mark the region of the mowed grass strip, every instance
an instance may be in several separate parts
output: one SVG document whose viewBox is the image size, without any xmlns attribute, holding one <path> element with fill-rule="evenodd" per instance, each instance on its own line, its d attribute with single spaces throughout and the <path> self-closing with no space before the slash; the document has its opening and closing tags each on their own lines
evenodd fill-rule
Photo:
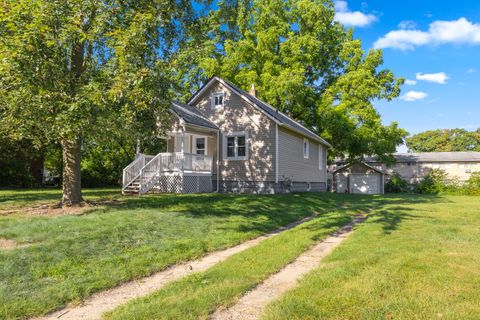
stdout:
<svg viewBox="0 0 480 320">
<path fill-rule="evenodd" d="M 48 189 L 26 189 L 4 190 L 0 190 L 0 215 L 3 210 L 10 210 L 19 209 L 27 207 L 36 207 L 44 205 L 55 205 L 60 202 L 62 195 L 62 190 L 57 188 L 52 188 Z M 88 201 L 95 201 L 100 200 L 105 201 L 123 198 L 122 197 L 120 188 L 98 188 L 96 189 L 84 189 L 83 192 L 84 199 Z"/>
<path fill-rule="evenodd" d="M 241 296 L 271 275 L 279 271 L 310 247 L 352 220 L 354 212 L 350 210 L 338 210 L 324 213 L 314 219 L 266 240 L 256 246 L 235 255 L 204 272 L 195 274 L 168 285 L 156 293 L 146 297 L 135 300 L 106 315 L 106 319 L 205 319 L 218 308 L 230 306 Z"/>
<path fill-rule="evenodd" d="M 298 287 L 285 294 L 281 299 L 268 306 L 263 318 L 268 320 L 283 319 L 479 319 L 480 313 L 480 197 L 468 197 L 446 196 L 438 198 L 431 197 L 420 203 L 405 205 L 391 205 L 379 210 L 357 229 L 355 233 L 330 255 L 324 260 L 325 264 L 307 276 Z"/>
<path fill-rule="evenodd" d="M 320 214 L 333 210 L 339 205 L 350 207 L 364 207 L 370 203 L 370 198 L 364 198 L 359 202 L 328 194 L 268 195 L 236 195 L 203 194 L 199 195 L 157 195 L 137 197 L 123 197 L 121 206 L 105 207 L 82 215 L 72 216 L 41 217 L 19 214 L 0 216 L 0 238 L 7 238 L 27 247 L 0 251 L 0 318 L 11 319 L 42 315 L 60 308 L 71 302 L 80 302 L 96 292 L 113 287 L 127 281 L 144 277 L 179 262 L 197 258 L 209 252 L 229 247 L 316 213 Z M 0 191 L 0 196 L 8 195 L 9 203 L 13 206 L 29 206 L 45 201 L 56 201 L 48 189 L 44 200 L 40 192 L 20 191 L 18 203 L 14 200 L 16 191 Z M 86 195 L 95 196 L 100 200 L 113 197 L 111 191 L 86 190 Z"/>
</svg>

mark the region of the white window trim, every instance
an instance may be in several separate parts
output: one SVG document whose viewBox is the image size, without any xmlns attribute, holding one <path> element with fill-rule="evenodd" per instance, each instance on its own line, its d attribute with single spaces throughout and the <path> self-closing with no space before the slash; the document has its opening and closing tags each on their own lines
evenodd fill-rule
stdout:
<svg viewBox="0 0 480 320">
<path fill-rule="evenodd" d="M 319 170 L 322 171 L 324 166 L 323 165 L 324 162 L 322 149 L 322 145 L 318 144 L 318 150 L 319 166 Z"/>
<path fill-rule="evenodd" d="M 199 135 L 192 135 L 193 139 L 192 144 L 192 153 L 195 154 L 196 154 L 197 150 L 197 146 L 196 141 L 197 138 L 204 138 L 205 140 L 205 151 L 204 155 L 207 156 L 208 154 L 208 138 L 207 136 Z"/>
<path fill-rule="evenodd" d="M 225 93 L 222 91 L 218 91 L 220 92 L 214 92 L 211 97 L 211 109 L 214 110 L 218 109 L 219 108 L 223 108 L 225 104 Z M 223 97 L 222 101 L 222 105 L 216 106 L 215 103 L 215 97 L 218 97 L 216 96 L 221 96 Z"/>
<path fill-rule="evenodd" d="M 309 159 L 310 152 L 310 144 L 308 139 L 306 138 L 303 139 L 302 150 L 304 159 Z M 305 142 L 306 144 L 306 151 L 305 149 Z"/>
<path fill-rule="evenodd" d="M 234 132 L 230 132 L 222 133 L 223 140 L 222 154 L 223 160 L 247 160 L 249 155 L 249 144 L 250 146 L 248 132 L 244 131 L 236 131 Z M 245 156 L 243 156 L 227 157 L 227 138 L 230 137 L 236 137 L 238 136 L 245 136 Z M 235 147 L 235 152 L 237 152 L 237 144 Z"/>
</svg>

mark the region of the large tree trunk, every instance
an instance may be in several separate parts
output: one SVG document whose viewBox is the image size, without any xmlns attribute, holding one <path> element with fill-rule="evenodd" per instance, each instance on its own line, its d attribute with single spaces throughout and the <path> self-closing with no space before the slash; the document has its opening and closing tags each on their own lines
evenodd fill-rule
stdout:
<svg viewBox="0 0 480 320">
<path fill-rule="evenodd" d="M 81 138 L 77 138 L 72 140 L 61 139 L 63 167 L 63 187 L 62 206 L 71 206 L 78 205 L 83 201 L 81 189 L 81 169 L 80 165 L 81 161 Z"/>
</svg>

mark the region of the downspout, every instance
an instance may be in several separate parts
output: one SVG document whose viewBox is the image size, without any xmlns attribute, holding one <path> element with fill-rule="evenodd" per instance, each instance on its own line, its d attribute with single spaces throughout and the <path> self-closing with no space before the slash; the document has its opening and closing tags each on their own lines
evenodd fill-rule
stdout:
<svg viewBox="0 0 480 320">
<path fill-rule="evenodd" d="M 216 192 L 219 193 L 219 179 L 220 173 L 219 169 L 220 157 L 220 130 L 217 130 L 217 157 L 216 161 L 217 171 L 217 188 Z"/>
<path fill-rule="evenodd" d="M 328 149 L 329 148 L 325 147 L 325 157 L 324 161 L 325 161 L 323 166 L 325 170 L 325 188 L 326 186 L 325 192 L 328 192 L 328 163 L 327 165 L 328 157 Z M 333 174 L 332 176 L 332 192 L 333 190 Z"/>
<path fill-rule="evenodd" d="M 278 164 L 279 163 L 278 156 L 279 155 L 278 144 L 279 137 L 278 136 L 278 125 L 276 122 L 275 127 L 275 182 L 277 185 L 279 181 L 278 177 L 279 173 L 279 169 Z"/>
</svg>

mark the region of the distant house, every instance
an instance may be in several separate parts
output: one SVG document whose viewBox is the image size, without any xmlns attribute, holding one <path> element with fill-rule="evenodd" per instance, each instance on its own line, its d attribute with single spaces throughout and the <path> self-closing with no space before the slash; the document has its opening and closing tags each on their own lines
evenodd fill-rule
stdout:
<svg viewBox="0 0 480 320">
<path fill-rule="evenodd" d="M 141 155 L 124 169 L 123 182 L 123 192 L 143 194 L 150 191 L 183 193 L 206 192 L 237 192 L 276 193 L 300 191 L 325 191 L 327 175 L 327 150 L 332 146 L 323 139 L 299 123 L 273 107 L 257 98 L 254 87 L 249 94 L 233 84 L 218 77 L 212 77 L 200 90 L 194 94 L 186 104 L 175 101 L 171 103 L 171 119 L 167 140 L 167 150 L 156 155 Z"/>
<path fill-rule="evenodd" d="M 443 169 L 448 174 L 450 178 L 457 179 L 461 182 L 468 180 L 473 172 L 480 172 L 480 152 L 429 152 L 427 153 L 398 153 L 394 154 L 396 161 L 394 164 L 388 166 L 374 158 L 368 158 L 364 159 L 365 163 L 384 172 L 389 175 L 397 173 L 410 184 L 415 184 L 422 180 L 427 173 L 433 168 Z M 344 160 L 337 160 L 331 170 L 334 171 L 339 167 L 345 165 Z"/>
</svg>

